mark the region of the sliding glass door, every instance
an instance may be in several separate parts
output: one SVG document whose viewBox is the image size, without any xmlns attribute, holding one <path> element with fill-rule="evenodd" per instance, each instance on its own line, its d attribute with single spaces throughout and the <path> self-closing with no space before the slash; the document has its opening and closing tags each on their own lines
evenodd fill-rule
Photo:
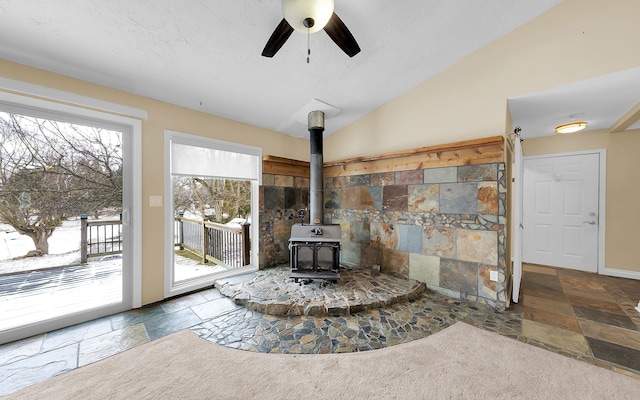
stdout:
<svg viewBox="0 0 640 400">
<path fill-rule="evenodd" d="M 0 343 L 130 309 L 132 305 L 132 270 L 129 260 L 130 236 L 131 181 L 129 167 L 131 152 L 131 129 L 125 126 L 42 109 L 35 109 L 0 103 Z"/>
</svg>

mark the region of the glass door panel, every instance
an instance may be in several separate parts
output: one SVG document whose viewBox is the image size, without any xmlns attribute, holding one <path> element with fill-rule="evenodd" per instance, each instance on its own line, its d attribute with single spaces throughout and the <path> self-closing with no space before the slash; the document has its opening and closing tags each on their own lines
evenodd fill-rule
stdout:
<svg viewBox="0 0 640 400">
<path fill-rule="evenodd" d="M 131 300 L 125 289 L 125 279 L 129 273 L 123 266 L 123 254 L 126 250 L 127 223 L 123 225 L 125 165 L 123 151 L 127 141 L 123 131 L 98 122 L 76 121 L 71 117 L 32 115 L 0 111 L 0 267 L 0 343 L 4 334 L 14 340 L 19 330 L 31 333 L 60 327 L 62 319 L 74 323 L 130 308 Z"/>
</svg>

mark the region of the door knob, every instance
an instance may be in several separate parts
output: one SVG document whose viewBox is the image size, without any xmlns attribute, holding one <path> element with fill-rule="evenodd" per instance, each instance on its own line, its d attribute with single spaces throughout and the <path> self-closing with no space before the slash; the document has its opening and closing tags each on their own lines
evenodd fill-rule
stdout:
<svg viewBox="0 0 640 400">
<path fill-rule="evenodd" d="M 590 220 L 592 221 L 583 221 L 583 222 L 588 224 L 595 225 L 596 223 L 596 221 L 594 220 Z"/>
</svg>

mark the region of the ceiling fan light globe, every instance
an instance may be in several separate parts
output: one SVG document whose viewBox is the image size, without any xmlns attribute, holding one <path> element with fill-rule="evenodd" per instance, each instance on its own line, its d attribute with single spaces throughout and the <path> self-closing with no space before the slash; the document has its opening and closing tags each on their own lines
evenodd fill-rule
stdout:
<svg viewBox="0 0 640 400">
<path fill-rule="evenodd" d="M 334 0 L 282 0 L 282 10 L 285 19 L 294 29 L 304 33 L 314 33 L 320 31 L 328 22 L 333 14 L 334 8 Z M 308 18 L 312 18 L 314 22 L 313 26 L 309 28 L 305 27 L 304 20 Z"/>
</svg>

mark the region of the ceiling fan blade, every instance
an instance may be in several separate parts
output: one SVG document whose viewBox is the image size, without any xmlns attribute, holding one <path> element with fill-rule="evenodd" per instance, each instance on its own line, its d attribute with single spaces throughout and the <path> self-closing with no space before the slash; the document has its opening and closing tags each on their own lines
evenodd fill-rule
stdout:
<svg viewBox="0 0 640 400">
<path fill-rule="evenodd" d="M 352 57 L 359 53 L 361 50 L 354 37 L 341 19 L 334 12 L 324 29 L 331 39 L 350 57 Z"/>
<path fill-rule="evenodd" d="M 262 56 L 271 58 L 277 53 L 291 35 L 294 30 L 285 19 L 282 19 L 272 34 L 264 48 L 262 54 Z"/>
</svg>

